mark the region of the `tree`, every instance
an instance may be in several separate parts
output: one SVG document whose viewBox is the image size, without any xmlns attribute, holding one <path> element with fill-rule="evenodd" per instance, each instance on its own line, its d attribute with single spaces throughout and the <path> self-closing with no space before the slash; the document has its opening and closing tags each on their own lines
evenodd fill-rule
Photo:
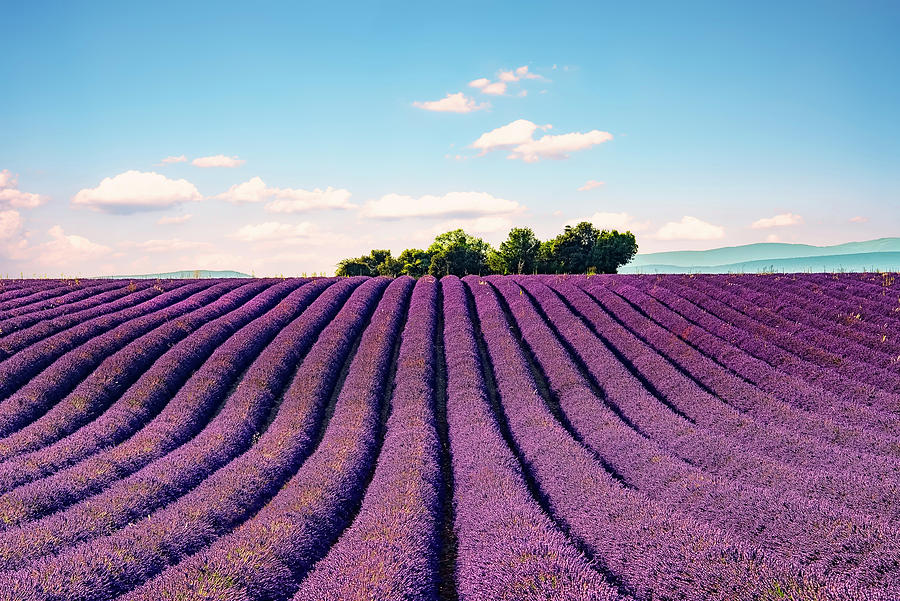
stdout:
<svg viewBox="0 0 900 601">
<path fill-rule="evenodd" d="M 499 265 L 493 269 L 503 273 L 511 273 L 516 274 L 531 273 L 535 270 L 536 262 L 541 244 L 530 228 L 524 227 L 522 228 L 514 228 L 510 230 L 507 240 L 501 243 L 497 255 L 499 259 Z"/>
<path fill-rule="evenodd" d="M 419 249 L 406 249 L 398 256 L 397 261 L 400 266 L 400 274 L 407 275 L 415 278 L 419 278 L 427 273 L 430 265 L 431 257 L 425 250 Z"/>
<path fill-rule="evenodd" d="M 631 260 L 637 252 L 637 245 L 634 235 L 630 232 L 621 233 L 616 230 L 598 230 L 589 222 L 581 222 L 574 226 L 566 226 L 564 232 L 541 247 L 539 255 L 542 271 L 548 272 L 583 273 L 593 272 L 604 273 L 616 273 L 617 269 Z"/>
<path fill-rule="evenodd" d="M 336 275 L 345 277 L 350 276 L 371 276 L 375 275 L 369 265 L 361 258 L 350 258 L 341 260 L 337 266 Z"/>
<path fill-rule="evenodd" d="M 427 251 L 431 259 L 429 267 L 429 273 L 438 277 L 449 274 L 460 276 L 471 274 L 482 274 L 488 271 L 487 259 L 489 253 L 493 250 L 490 245 L 481 239 L 468 234 L 461 229 L 457 229 L 437 236 Z"/>
<path fill-rule="evenodd" d="M 629 231 L 621 233 L 616 230 L 603 230 L 598 237 L 592 250 L 590 263 L 595 266 L 599 273 L 616 273 L 619 267 L 631 261 L 637 252 L 638 248 L 634 234 Z"/>
</svg>

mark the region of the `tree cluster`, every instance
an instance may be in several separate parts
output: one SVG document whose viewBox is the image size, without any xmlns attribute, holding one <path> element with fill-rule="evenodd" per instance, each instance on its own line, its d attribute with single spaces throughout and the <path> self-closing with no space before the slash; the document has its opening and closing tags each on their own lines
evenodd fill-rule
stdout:
<svg viewBox="0 0 900 601">
<path fill-rule="evenodd" d="M 414 277 L 430 274 L 438 277 L 446 275 L 493 274 L 572 273 L 614 273 L 633 258 L 638 248 L 634 235 L 630 231 L 598 230 L 589 222 L 581 222 L 574 226 L 566 226 L 563 232 L 552 239 L 541 242 L 530 228 L 513 228 L 504 242 L 496 249 L 486 242 L 459 229 L 440 234 L 427 249 L 405 249 L 396 259 L 388 249 L 372 250 L 368 255 L 340 261 L 336 272 L 337 276 L 376 275 L 394 276 L 407 275 Z"/>
</svg>

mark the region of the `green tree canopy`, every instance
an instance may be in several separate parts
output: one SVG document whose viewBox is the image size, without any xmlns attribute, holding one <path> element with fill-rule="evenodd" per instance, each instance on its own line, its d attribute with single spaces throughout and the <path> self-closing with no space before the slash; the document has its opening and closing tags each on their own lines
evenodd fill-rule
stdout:
<svg viewBox="0 0 900 601">
<path fill-rule="evenodd" d="M 429 273 L 436 276 L 451 275 L 463 276 L 470 274 L 482 274 L 488 271 L 487 257 L 492 250 L 489 244 L 478 238 L 466 233 L 462 229 L 458 229 L 438 235 L 427 251 L 431 259 L 429 267 Z"/>
<path fill-rule="evenodd" d="M 535 235 L 532 229 L 525 227 L 511 229 L 506 240 L 501 243 L 497 254 L 499 258 L 499 265 L 495 267 L 496 271 L 509 274 L 521 274 L 534 272 L 541 244 Z"/>
</svg>

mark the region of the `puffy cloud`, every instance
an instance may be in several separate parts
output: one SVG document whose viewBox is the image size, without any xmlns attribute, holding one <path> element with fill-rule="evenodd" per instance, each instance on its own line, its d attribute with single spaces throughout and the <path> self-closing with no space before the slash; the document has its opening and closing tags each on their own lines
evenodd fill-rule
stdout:
<svg viewBox="0 0 900 601">
<path fill-rule="evenodd" d="M 124 214 L 136 212 L 164 209 L 184 202 L 201 200 L 202 196 L 194 185 L 185 179 L 173 180 L 154 172 L 144 172 L 130 170 L 110 178 L 104 178 L 98 186 L 81 190 L 72 198 L 72 204 L 106 212 Z"/>
<path fill-rule="evenodd" d="M 488 103 L 477 103 L 472 99 L 464 95 L 462 91 L 454 94 L 449 94 L 441 100 L 434 101 L 414 102 L 413 105 L 418 108 L 430 111 L 441 112 L 468 113 L 486 108 L 490 106 Z"/>
<path fill-rule="evenodd" d="M 161 162 L 163 164 L 181 163 L 189 161 L 185 155 L 181 155 L 179 156 L 169 156 L 162 159 Z"/>
<path fill-rule="evenodd" d="M 7 241 L 19 234 L 22 230 L 23 221 L 19 212 L 14 210 L 7 210 L 5 211 L 0 211 L 0 240 Z"/>
<path fill-rule="evenodd" d="M 519 119 L 508 124 L 487 132 L 483 134 L 472 144 L 472 148 L 481 150 L 483 154 L 489 151 L 514 147 L 531 141 L 534 133 L 538 128 L 549 129 L 551 125 L 539 126 L 532 122 L 524 119 Z"/>
<path fill-rule="evenodd" d="M 197 158 L 192 161 L 192 165 L 203 168 L 213 168 L 217 167 L 230 168 L 234 168 L 243 165 L 246 161 L 238 158 L 237 156 L 231 157 L 219 154 L 211 156 Z"/>
<path fill-rule="evenodd" d="M 451 192 L 441 196 L 425 195 L 417 198 L 398 194 L 387 194 L 378 199 L 367 201 L 362 210 L 362 215 L 369 218 L 386 219 L 441 217 L 474 217 L 495 215 L 510 215 L 522 212 L 525 208 L 515 201 L 499 198 L 485 192 Z"/>
<path fill-rule="evenodd" d="M 301 189 L 277 188 L 267 186 L 261 178 L 257 176 L 245 182 L 231 186 L 228 191 L 215 197 L 238 204 L 270 201 L 265 208 L 266 212 L 281 213 L 293 213 L 309 211 L 320 209 L 348 209 L 356 207 L 348 201 L 351 195 L 348 190 L 329 187 L 323 190 L 318 188 L 311 191 Z"/>
<path fill-rule="evenodd" d="M 724 238 L 725 234 L 724 228 L 701 220 L 692 216 L 684 216 L 679 222 L 667 222 L 657 231 L 656 238 L 662 240 L 711 240 Z"/>
<path fill-rule="evenodd" d="M 645 221 L 638 221 L 631 215 L 625 212 L 596 212 L 589 217 L 570 221 L 565 225 L 574 225 L 582 221 L 588 221 L 598 228 L 610 230 L 628 230 L 636 232 L 643 231 L 649 228 L 650 223 Z"/>
<path fill-rule="evenodd" d="M 598 130 L 557 135 L 546 134 L 536 140 L 533 136 L 538 129 L 549 130 L 551 125 L 539 126 L 528 120 L 520 119 L 483 134 L 472 144 L 472 148 L 481 150 L 482 155 L 490 151 L 505 149 L 510 151 L 508 159 L 520 159 L 526 162 L 536 162 L 542 159 L 563 159 L 568 158 L 569 153 L 590 148 L 613 139 L 612 134 Z"/>
<path fill-rule="evenodd" d="M 266 242 L 298 240 L 309 242 L 318 241 L 321 235 L 315 226 L 309 222 L 304 222 L 297 224 L 292 224 L 277 222 L 266 222 L 257 224 L 249 224 L 240 228 L 229 237 L 244 242 Z"/>
<path fill-rule="evenodd" d="M 590 179 L 583 185 L 576 190 L 579 191 L 587 191 L 601 187 L 606 183 L 601 181 Z"/>
<path fill-rule="evenodd" d="M 598 130 L 594 130 L 584 133 L 576 132 L 559 135 L 545 135 L 536 140 L 530 141 L 513 148 L 508 158 L 513 159 L 520 159 L 526 162 L 536 162 L 542 159 L 563 159 L 568 158 L 570 152 L 585 150 L 613 139 L 612 134 Z"/>
<path fill-rule="evenodd" d="M 849 221 L 853 223 L 865 223 L 869 221 L 869 218 L 862 216 L 853 216 Z"/>
<path fill-rule="evenodd" d="M 544 80 L 542 76 L 530 72 L 528 65 L 517 68 L 513 70 L 502 70 L 498 72 L 497 81 L 493 82 L 487 78 L 479 78 L 469 82 L 469 86 L 478 89 L 483 93 L 491 95 L 502 95 L 506 93 L 508 84 L 516 82 L 525 79 L 535 79 Z M 527 95 L 527 92 L 523 91 L 517 95 L 522 96 Z"/>
<path fill-rule="evenodd" d="M 759 219 L 751 224 L 751 229 L 762 229 L 776 227 L 780 227 L 796 225 L 803 223 L 802 216 L 791 213 L 782 213 L 769 218 Z"/>
<path fill-rule="evenodd" d="M 34 193 L 23 192 L 18 189 L 17 177 L 9 171 L 5 169 L 0 172 L 0 207 L 5 206 L 20 208 L 33 208 L 45 203 L 47 199 L 45 196 Z"/>
<path fill-rule="evenodd" d="M 191 214 L 186 214 L 178 216 L 163 217 L 157 220 L 157 224 L 163 225 L 172 224 L 179 224 L 184 223 L 191 219 L 194 216 Z"/>
<path fill-rule="evenodd" d="M 13 259 L 22 258 L 22 254 L 27 248 L 28 244 L 24 230 L 23 221 L 19 212 L 14 210 L 0 210 L 0 256 Z"/>
<path fill-rule="evenodd" d="M 506 82 L 515 82 L 524 79 L 544 79 L 541 76 L 530 72 L 528 66 L 522 66 L 510 71 L 500 71 L 498 77 L 499 81 Z"/>
<path fill-rule="evenodd" d="M 503 82 L 493 82 L 481 88 L 481 91 L 486 94 L 493 95 L 501 95 L 505 94 L 507 88 L 507 84 Z"/>
<path fill-rule="evenodd" d="M 52 240 L 37 246 L 36 260 L 40 263 L 53 266 L 60 266 L 77 265 L 83 262 L 102 257 L 110 253 L 112 249 L 108 247 L 78 235 L 66 235 L 61 225 L 56 225 L 47 230 Z"/>
</svg>

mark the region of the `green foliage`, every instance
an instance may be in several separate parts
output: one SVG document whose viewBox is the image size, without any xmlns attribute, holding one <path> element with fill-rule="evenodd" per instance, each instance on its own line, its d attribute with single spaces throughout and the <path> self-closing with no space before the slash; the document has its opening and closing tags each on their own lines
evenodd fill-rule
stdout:
<svg viewBox="0 0 900 601">
<path fill-rule="evenodd" d="M 399 273 L 410 276 L 415 278 L 419 278 L 427 273 L 431 262 L 431 257 L 427 251 L 420 249 L 406 249 L 398 256 L 397 260 L 401 267 Z"/>
<path fill-rule="evenodd" d="M 490 245 L 481 239 L 466 233 L 460 228 L 437 236 L 427 252 L 431 257 L 429 273 L 435 276 L 453 275 L 462 276 L 472 274 L 484 274 L 489 271 L 487 262 L 489 253 L 493 250 Z"/>
<path fill-rule="evenodd" d="M 574 226 L 566 226 L 562 234 L 541 243 L 530 228 L 513 228 L 497 251 L 486 242 L 459 229 L 440 234 L 427 249 L 406 249 L 395 259 L 387 249 L 377 249 L 362 257 L 346 259 L 339 262 L 336 272 L 337 276 L 376 275 L 392 276 L 407 275 L 418 278 L 427 273 L 436 276 L 500 273 L 505 274 L 549 273 L 615 273 L 619 267 L 629 262 L 637 252 L 638 246 L 633 233 L 614 230 L 598 230 L 589 222 L 581 222 Z"/>
<path fill-rule="evenodd" d="M 519 274 L 534 273 L 541 244 L 530 228 L 524 227 L 511 229 L 506 241 L 501 243 L 498 251 L 495 255 L 496 263 L 492 266 L 494 271 L 506 274 Z"/>
</svg>

